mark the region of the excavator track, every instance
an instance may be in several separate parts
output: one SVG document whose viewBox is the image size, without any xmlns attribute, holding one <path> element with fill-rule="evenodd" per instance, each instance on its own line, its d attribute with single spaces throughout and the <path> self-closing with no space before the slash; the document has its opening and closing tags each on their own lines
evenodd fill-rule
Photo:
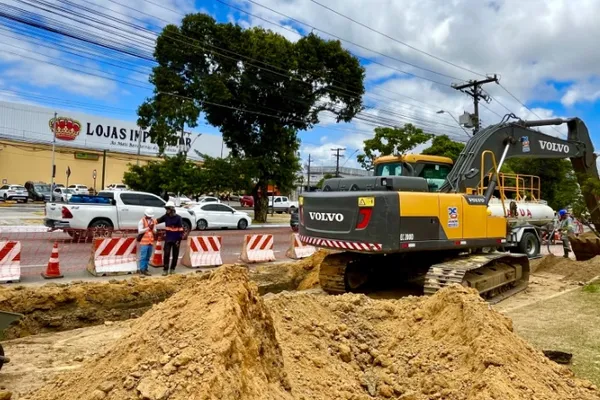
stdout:
<svg viewBox="0 0 600 400">
<path fill-rule="evenodd" d="M 455 283 L 476 289 L 482 297 L 486 298 L 490 303 L 494 304 L 523 290 L 528 286 L 529 276 L 529 261 L 526 255 L 495 252 L 494 253 L 465 255 L 448 261 L 432 265 L 425 276 L 424 293 L 430 295 L 445 287 Z"/>
<path fill-rule="evenodd" d="M 319 276 L 320 284 L 323 290 L 331 294 L 342 294 L 357 288 L 364 284 L 368 278 L 369 270 L 359 268 L 354 263 L 358 254 L 347 252 L 328 254 L 321 263 Z"/>
<path fill-rule="evenodd" d="M 456 257 L 443 262 L 431 265 L 425 275 L 423 287 L 425 295 L 431 295 L 441 289 L 454 283 L 474 288 L 489 302 L 494 304 L 525 289 L 528 285 L 529 275 L 529 261 L 526 255 L 495 252 L 493 253 L 473 254 Z M 376 259 L 364 260 L 364 255 L 351 252 L 329 254 L 321 263 L 319 279 L 322 289 L 330 294 L 341 294 L 354 291 L 365 284 L 373 272 L 371 268 L 380 266 Z"/>
</svg>

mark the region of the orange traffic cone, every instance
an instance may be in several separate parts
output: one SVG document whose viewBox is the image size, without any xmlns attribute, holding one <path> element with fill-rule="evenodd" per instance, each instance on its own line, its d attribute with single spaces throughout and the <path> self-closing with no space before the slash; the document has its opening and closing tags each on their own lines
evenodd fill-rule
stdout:
<svg viewBox="0 0 600 400">
<path fill-rule="evenodd" d="M 59 264 L 58 243 L 55 241 L 52 251 L 48 264 L 46 272 L 41 274 L 41 276 L 47 279 L 61 278 L 64 276 L 60 272 Z"/>
<path fill-rule="evenodd" d="M 161 268 L 163 267 L 163 253 L 162 242 L 158 241 L 153 252 L 153 254 L 151 259 L 149 263 L 152 267 Z"/>
</svg>

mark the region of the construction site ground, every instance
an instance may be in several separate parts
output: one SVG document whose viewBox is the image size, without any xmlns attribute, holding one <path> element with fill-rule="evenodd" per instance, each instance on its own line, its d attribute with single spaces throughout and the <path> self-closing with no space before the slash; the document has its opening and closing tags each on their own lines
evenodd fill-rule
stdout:
<svg viewBox="0 0 600 400">
<path fill-rule="evenodd" d="M 20 325 L 6 330 L 3 345 L 11 360 L 0 372 L 0 389 L 12 393 L 12 399 L 218 399 L 371 399 L 398 398 L 404 400 L 439 399 L 600 399 L 600 352 L 600 284 L 589 283 L 600 276 L 600 257 L 583 263 L 551 256 L 532 261 L 532 275 L 528 289 L 493 306 L 479 305 L 472 293 L 457 288 L 424 301 L 403 289 L 330 297 L 318 287 L 318 266 L 325 253 L 320 252 L 303 261 L 254 266 L 248 269 L 224 266 L 213 273 L 130 279 L 0 289 L 0 309 L 23 312 L 26 316 Z M 557 350 L 574 354 L 569 367 L 559 366 L 534 350 Z M 244 273 L 257 285 L 256 294 L 245 282 Z M 568 375 L 567 367 L 575 373 L 576 378 Z"/>
</svg>

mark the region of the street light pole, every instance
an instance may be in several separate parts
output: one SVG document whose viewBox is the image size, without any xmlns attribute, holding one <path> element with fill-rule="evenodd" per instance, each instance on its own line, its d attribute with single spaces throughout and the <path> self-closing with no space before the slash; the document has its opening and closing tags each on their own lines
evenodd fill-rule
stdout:
<svg viewBox="0 0 600 400">
<path fill-rule="evenodd" d="M 457 124 L 465 133 L 466 135 L 470 137 L 470 136 L 463 126 L 460 123 L 454 116 L 453 114 L 445 110 L 440 110 L 435 113 L 439 114 L 443 114 L 445 113 L 451 116 L 452 118 Z"/>
</svg>

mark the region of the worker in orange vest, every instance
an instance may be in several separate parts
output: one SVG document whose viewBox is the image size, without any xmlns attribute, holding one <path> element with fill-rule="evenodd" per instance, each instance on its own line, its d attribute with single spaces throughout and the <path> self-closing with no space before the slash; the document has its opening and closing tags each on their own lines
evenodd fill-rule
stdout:
<svg viewBox="0 0 600 400">
<path fill-rule="evenodd" d="M 156 235 L 156 228 L 157 222 L 154 218 L 154 212 L 152 208 L 146 208 L 144 216 L 138 223 L 138 240 L 140 244 L 139 270 L 142 275 L 150 276 L 151 275 L 148 269 L 149 261 L 152 253 Z"/>
</svg>

